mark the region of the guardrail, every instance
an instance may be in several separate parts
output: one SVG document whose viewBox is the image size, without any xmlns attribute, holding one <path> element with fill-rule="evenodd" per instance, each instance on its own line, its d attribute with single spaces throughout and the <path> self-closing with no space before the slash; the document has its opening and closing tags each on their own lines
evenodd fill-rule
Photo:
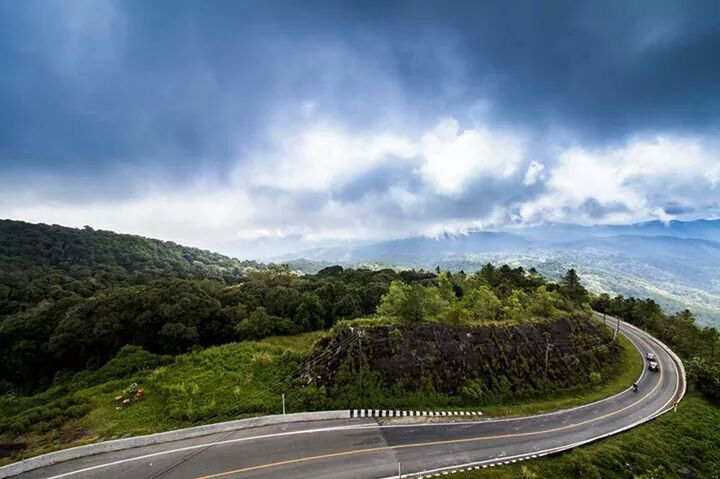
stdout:
<svg viewBox="0 0 720 479">
<path fill-rule="evenodd" d="M 19 474 L 66 461 L 107 452 L 117 451 L 158 444 L 213 434 L 233 431 L 248 428 L 287 423 L 321 420 L 342 419 L 347 419 L 351 417 L 350 409 L 349 410 L 327 411 L 265 416 L 237 420 L 170 431 L 148 435 L 134 437 L 108 441 L 70 448 L 38 456 L 0 467 L 0 478 L 12 477 Z"/>
</svg>

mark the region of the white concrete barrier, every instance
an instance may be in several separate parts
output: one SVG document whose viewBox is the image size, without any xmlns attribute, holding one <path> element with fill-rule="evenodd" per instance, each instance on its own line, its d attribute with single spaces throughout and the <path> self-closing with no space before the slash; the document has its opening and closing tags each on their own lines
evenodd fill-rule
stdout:
<svg viewBox="0 0 720 479">
<path fill-rule="evenodd" d="M 351 417 L 351 410 L 339 410 L 337 411 L 327 411 L 265 416 L 244 419 L 200 426 L 129 438 L 114 440 L 70 448 L 46 454 L 0 467 L 0 478 L 10 477 L 33 470 L 62 462 L 96 454 L 129 449 L 219 433 L 249 428 L 286 423 L 321 420 L 346 419 Z"/>
<path fill-rule="evenodd" d="M 358 410 L 351 410 L 351 418 L 366 418 L 377 417 L 381 418 L 386 417 L 423 417 L 446 416 L 482 416 L 482 412 L 478 411 L 417 411 L 413 410 L 409 411 L 405 410 L 385 410 L 362 409 Z"/>
</svg>

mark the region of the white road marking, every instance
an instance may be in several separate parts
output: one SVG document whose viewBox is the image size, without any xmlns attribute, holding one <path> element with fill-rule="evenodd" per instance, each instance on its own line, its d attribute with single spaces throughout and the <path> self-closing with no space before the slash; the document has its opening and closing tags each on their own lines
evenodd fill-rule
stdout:
<svg viewBox="0 0 720 479">
<path fill-rule="evenodd" d="M 350 425 L 294 431 L 239 438 L 200 444 L 143 455 L 96 465 L 49 477 L 48 479 L 58 479 L 82 473 L 96 470 L 130 462 L 138 461 L 159 456 L 214 446 L 276 437 L 337 431 L 358 429 L 412 427 L 423 427 L 448 426 L 448 423 L 429 423 L 425 424 L 396 424 L 388 425 L 368 424 Z M 600 403 L 616 397 L 628 391 L 624 391 L 613 396 L 591 403 L 568 409 L 526 417 L 494 419 L 476 421 L 449 423 L 453 426 L 472 425 L 511 421 L 520 421 L 540 417 L 570 412 Z M 639 424 L 657 416 L 673 401 L 679 388 L 680 374 L 676 366 L 676 388 L 672 397 L 657 411 L 651 416 L 633 424 L 629 427 Z M 453 466 L 420 473 L 411 473 L 412 477 L 418 474 L 427 474 L 428 472 L 443 471 L 462 466 Z M 465 466 L 487 463 L 495 459 L 461 465 Z M 634 331 L 635 338 L 646 345 L 641 335 Z M 604 437 L 626 429 L 627 427 L 619 430 L 599 437 Z M 536 454 L 544 455 L 553 450 L 549 450 Z M 643 371 L 638 382 L 642 379 L 645 373 L 645 366 Z M 525 453 L 512 458 L 529 455 Z M 639 347 L 635 346 L 641 354 Z"/>
<path fill-rule="evenodd" d="M 674 360 L 670 358 L 676 373 L 675 378 L 676 385 L 672 396 L 664 405 L 651 415 L 628 425 L 596 437 L 577 442 L 573 444 L 561 446 L 556 448 L 539 451 L 531 455 L 525 453 L 503 459 L 519 458 L 521 456 L 525 458 L 534 458 L 541 457 L 554 452 L 559 452 L 567 450 L 611 436 L 630 429 L 651 420 L 668 411 L 667 407 L 675 398 L 681 386 L 680 381 L 681 372 Z M 436 477 L 439 473 L 445 474 L 456 471 L 459 467 L 468 467 L 480 465 L 483 467 L 492 467 L 499 463 L 494 463 L 502 454 L 494 458 L 480 461 L 428 470 L 403 475 L 403 477 L 408 478 L 435 473 Z M 646 346 L 648 345 L 637 331 L 633 331 L 637 339 Z M 645 365 L 643 365 L 643 372 L 640 378 L 641 380 L 645 373 Z M 393 479 L 397 476 L 389 476 L 382 479 Z"/>
</svg>

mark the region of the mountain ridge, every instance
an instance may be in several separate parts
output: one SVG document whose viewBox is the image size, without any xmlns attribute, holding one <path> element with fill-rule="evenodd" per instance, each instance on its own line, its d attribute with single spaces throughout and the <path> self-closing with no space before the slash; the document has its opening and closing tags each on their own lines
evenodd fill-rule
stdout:
<svg viewBox="0 0 720 479">
<path fill-rule="evenodd" d="M 687 222 L 677 221 L 666 223 L 655 221 L 631 225 L 589 226 L 566 224 L 548 224 L 526 230 L 472 232 L 464 235 L 445 235 L 435 238 L 412 238 L 341 247 L 307 250 L 297 255 L 285 255 L 281 260 L 302 271 L 311 272 L 322 266 L 337 263 L 349 266 L 360 265 L 369 267 L 420 268 L 432 269 L 436 267 L 469 271 L 477 270 L 486 262 L 537 268 L 542 273 L 555 280 L 566 268 L 576 268 L 589 288 L 594 291 L 653 298 L 668 310 L 692 309 L 704 323 L 720 325 L 720 220 L 696 220 Z M 417 245 L 424 247 L 419 255 Z"/>
</svg>

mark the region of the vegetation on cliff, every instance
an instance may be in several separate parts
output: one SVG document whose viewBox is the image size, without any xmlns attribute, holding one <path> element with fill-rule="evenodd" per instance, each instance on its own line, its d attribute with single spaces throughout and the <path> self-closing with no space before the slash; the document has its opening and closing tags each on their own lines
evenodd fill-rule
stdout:
<svg viewBox="0 0 720 479">
<path fill-rule="evenodd" d="M 491 404 L 514 398 L 536 397 L 601 381 L 602 375 L 610 373 L 618 361 L 618 347 L 608 329 L 591 321 L 592 313 L 587 303 L 588 296 L 574 270 L 569 270 L 560 284 L 549 283 L 533 271 L 488 265 L 473 275 L 439 272 L 432 284 L 393 282 L 377 308 L 378 314 L 371 318 L 340 322 L 334 328 L 335 334 L 320 343 L 308 361 L 305 379 L 345 407 L 361 407 L 370 403 L 375 407 L 397 407 L 408 402 L 409 397 L 447 395 L 457 404 Z"/>
<path fill-rule="evenodd" d="M 618 366 L 622 361 L 620 347 L 613 339 L 611 331 L 600 323 L 584 318 L 558 318 L 503 325 L 497 323 L 485 326 L 461 327 L 430 323 L 398 324 L 340 328 L 334 336 L 321 340 L 307 362 L 305 377 L 310 384 L 334 400 L 338 407 L 420 407 L 417 397 L 434 398 L 443 397 L 446 402 L 456 406 L 474 407 L 541 397 L 591 386 L 619 373 Z"/>
</svg>

